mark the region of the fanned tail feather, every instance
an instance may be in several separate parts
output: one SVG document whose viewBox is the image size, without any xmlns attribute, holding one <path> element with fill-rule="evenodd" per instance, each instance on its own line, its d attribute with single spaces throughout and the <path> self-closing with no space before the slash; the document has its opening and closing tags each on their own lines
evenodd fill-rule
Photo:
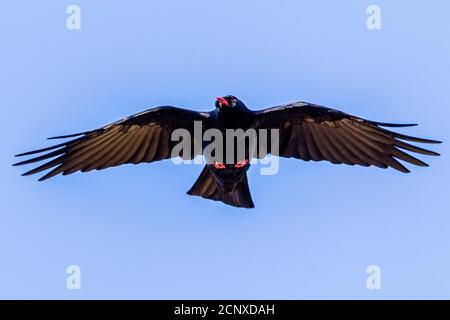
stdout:
<svg viewBox="0 0 450 320">
<path fill-rule="evenodd" d="M 214 179 L 207 166 L 206 165 L 198 178 L 187 194 L 191 195 L 200 196 L 204 198 L 223 202 L 230 205 L 237 207 L 254 208 L 254 204 L 252 200 L 248 184 L 247 176 L 244 177 L 241 182 L 237 185 L 235 189 L 227 193 L 222 191 L 216 183 Z"/>
</svg>

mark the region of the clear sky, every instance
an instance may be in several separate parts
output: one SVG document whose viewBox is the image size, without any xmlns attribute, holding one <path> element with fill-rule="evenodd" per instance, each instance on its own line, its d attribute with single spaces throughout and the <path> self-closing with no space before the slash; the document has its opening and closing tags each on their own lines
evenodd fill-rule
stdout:
<svg viewBox="0 0 450 320">
<path fill-rule="evenodd" d="M 1 1 L 0 103 L 2 120 L 0 169 L 2 181 L 0 188 L 0 298 L 151 298 L 155 299 L 278 298 L 292 299 L 309 298 L 450 298 L 450 232 L 448 143 L 430 147 L 444 156 L 420 158 L 431 164 L 429 168 L 410 167 L 412 174 L 374 168 L 349 167 L 282 159 L 278 175 L 262 177 L 256 167 L 250 169 L 249 180 L 256 209 L 240 209 L 186 195 L 203 166 L 174 166 L 170 161 L 57 177 L 41 183 L 34 177 L 20 177 L 26 168 L 11 167 L 14 154 L 50 145 L 46 137 L 92 129 L 153 106 L 168 104 L 202 110 L 212 109 L 216 95 L 235 94 L 251 108 L 259 109 L 296 100 L 314 102 L 374 120 L 421 124 L 400 132 L 449 142 L 450 105 L 450 2 L 442 0 L 425 2 L 376 0 L 330 1 L 195 1 L 18 1 Z M 76 3 L 81 9 L 81 30 L 66 29 L 66 7 Z M 81 269 L 81 290 L 66 289 L 66 267 L 77 264 Z M 368 30 L 366 8 L 373 3 L 381 8 L 381 30 Z M 381 270 L 381 290 L 368 290 L 366 268 L 376 264 Z"/>
</svg>

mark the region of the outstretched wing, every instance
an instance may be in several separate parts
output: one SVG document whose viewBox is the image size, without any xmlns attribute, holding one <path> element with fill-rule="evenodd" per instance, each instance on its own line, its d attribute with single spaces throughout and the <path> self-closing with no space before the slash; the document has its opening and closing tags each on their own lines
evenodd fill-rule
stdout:
<svg viewBox="0 0 450 320">
<path fill-rule="evenodd" d="M 416 124 L 395 124 L 375 122 L 364 119 L 325 107 L 302 102 L 296 102 L 290 104 L 274 107 L 256 112 L 255 129 L 279 129 L 279 155 L 283 157 L 317 161 L 326 160 L 336 164 L 342 164 L 368 166 L 373 165 L 382 168 L 392 167 L 402 172 L 410 172 L 397 159 L 419 166 L 427 166 L 427 164 L 403 151 L 404 150 L 421 154 L 438 156 L 439 154 L 405 142 L 410 141 L 422 143 L 441 143 L 437 141 L 408 136 L 388 130 L 381 127 L 401 127 L 412 126 Z M 262 150 L 260 157 L 272 152 L 269 145 L 266 151 Z"/>
<path fill-rule="evenodd" d="M 138 164 L 144 162 L 150 162 L 170 158 L 173 146 L 179 141 L 171 141 L 171 133 L 177 129 L 185 129 L 189 131 L 191 139 L 191 154 L 182 154 L 183 159 L 193 159 L 197 154 L 193 144 L 198 143 L 194 139 L 194 121 L 201 121 L 203 125 L 208 120 L 209 114 L 168 106 L 155 108 L 136 114 L 95 130 L 64 136 L 54 137 L 49 139 L 73 138 L 78 137 L 69 141 L 46 148 L 20 154 L 16 156 L 24 156 L 42 153 L 45 154 L 14 164 L 15 165 L 24 165 L 54 158 L 40 166 L 25 173 L 22 175 L 30 175 L 52 168 L 52 170 L 38 180 L 44 180 L 61 173 L 65 175 L 78 171 L 87 172 L 95 169 L 99 170 L 128 163 Z"/>
</svg>

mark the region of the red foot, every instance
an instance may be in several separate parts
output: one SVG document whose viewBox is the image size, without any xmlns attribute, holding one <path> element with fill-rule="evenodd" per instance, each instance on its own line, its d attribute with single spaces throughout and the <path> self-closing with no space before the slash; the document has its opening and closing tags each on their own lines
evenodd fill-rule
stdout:
<svg viewBox="0 0 450 320">
<path fill-rule="evenodd" d="M 247 165 L 248 164 L 248 160 L 246 159 L 240 161 L 233 166 L 236 168 L 241 168 Z"/>
<path fill-rule="evenodd" d="M 214 160 L 213 165 L 215 168 L 220 170 L 221 169 L 225 169 L 226 165 L 225 167 L 225 164 L 215 161 Z"/>
</svg>

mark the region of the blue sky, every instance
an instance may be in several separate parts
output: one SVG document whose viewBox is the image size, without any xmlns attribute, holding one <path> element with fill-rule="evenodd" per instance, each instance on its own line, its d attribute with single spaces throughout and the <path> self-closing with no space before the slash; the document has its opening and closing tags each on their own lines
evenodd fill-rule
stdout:
<svg viewBox="0 0 450 320">
<path fill-rule="evenodd" d="M 248 175 L 256 209 L 238 209 L 185 194 L 201 171 L 201 166 L 174 166 L 170 161 L 138 166 L 124 166 L 103 171 L 55 178 L 39 184 L 34 177 L 21 177 L 24 168 L 11 167 L 14 154 L 47 145 L 46 137 L 91 129 L 156 105 L 168 104 L 202 110 L 212 109 L 215 95 L 236 94 L 251 108 L 258 109 L 295 100 L 315 102 L 378 121 L 417 123 L 421 126 L 400 130 L 407 134 L 449 141 L 450 93 L 450 48 L 449 3 L 445 1 L 415 3 L 410 1 L 239 1 L 67 1 L 1 2 L 0 34 L 2 45 L 0 72 L 2 130 L 0 204 L 0 298 L 81 298 L 218 299 L 263 298 L 267 299 L 338 298 L 345 299 L 450 298 L 450 236 L 448 143 L 431 147 L 443 157 L 423 159 L 432 165 L 428 168 L 413 168 L 409 175 L 390 170 L 339 166 L 282 159 L 278 175 L 262 177 L 254 166 Z M 81 30 L 66 29 L 66 7 L 75 3 L 81 7 Z M 381 30 L 366 29 L 366 8 L 373 3 L 381 7 Z M 81 266 L 81 290 L 66 289 L 66 268 L 70 265 Z M 382 275 L 381 290 L 367 290 L 367 266 L 379 265 Z"/>
</svg>

